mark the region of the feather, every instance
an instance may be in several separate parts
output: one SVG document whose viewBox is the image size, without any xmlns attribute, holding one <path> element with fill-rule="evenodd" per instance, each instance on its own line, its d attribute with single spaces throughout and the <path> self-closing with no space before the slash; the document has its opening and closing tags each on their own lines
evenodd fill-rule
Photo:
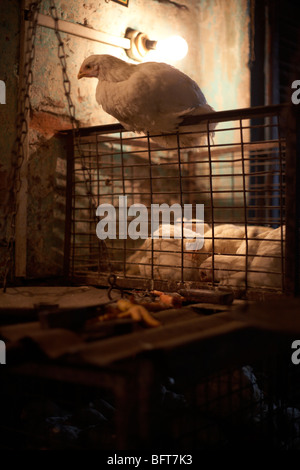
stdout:
<svg viewBox="0 0 300 470">
<path fill-rule="evenodd" d="M 96 91 L 96 99 L 106 112 L 114 117 L 128 130 L 140 133 L 160 134 L 156 137 L 151 138 L 163 146 L 177 146 L 177 135 L 160 135 L 177 132 L 184 117 L 188 115 L 199 115 L 214 112 L 213 108 L 208 104 L 203 93 L 195 81 L 179 70 L 172 66 L 164 63 L 149 62 L 138 64 L 131 64 L 110 55 L 92 55 L 83 62 L 78 74 L 78 78 L 87 77 L 94 77 L 99 79 Z M 180 145 L 197 145 L 202 141 L 203 135 L 207 130 L 207 125 L 203 123 L 198 126 L 186 126 L 181 129 Z M 181 133 L 198 130 L 198 134 L 188 135 Z M 211 122 L 209 130 L 212 134 L 216 124 Z"/>
<path fill-rule="evenodd" d="M 247 283 L 248 287 L 262 287 L 277 288 L 281 287 L 282 274 L 281 270 L 282 254 L 284 255 L 284 244 L 282 244 L 281 235 L 285 236 L 285 227 L 275 229 L 263 227 L 257 228 L 247 228 L 249 238 L 252 230 L 253 234 L 258 233 L 255 240 L 248 240 L 248 256 L 246 260 L 246 241 L 242 241 L 234 256 L 219 255 L 215 255 L 204 260 L 200 267 L 200 279 L 207 281 L 212 281 L 212 270 L 214 267 L 214 280 L 222 285 L 237 287 L 244 287 L 246 283 L 245 274 L 247 261 L 248 266 Z"/>
<path fill-rule="evenodd" d="M 153 247 L 153 275 L 155 279 L 181 281 L 181 268 L 183 259 L 183 272 L 184 280 L 197 280 L 199 274 L 198 265 L 198 260 L 195 256 L 196 251 L 189 251 L 187 245 L 197 238 L 197 233 L 184 227 L 184 238 L 173 238 L 176 236 L 181 236 L 181 226 L 176 226 L 165 224 L 159 227 L 153 234 L 153 239 L 147 239 L 136 253 L 127 259 L 127 274 L 132 275 L 139 275 L 145 278 L 152 278 L 152 245 Z M 164 228 L 170 231 L 170 238 L 162 238 Z M 184 251 L 183 256 L 181 255 L 182 246 Z M 161 238 L 154 238 L 159 236 Z"/>
</svg>

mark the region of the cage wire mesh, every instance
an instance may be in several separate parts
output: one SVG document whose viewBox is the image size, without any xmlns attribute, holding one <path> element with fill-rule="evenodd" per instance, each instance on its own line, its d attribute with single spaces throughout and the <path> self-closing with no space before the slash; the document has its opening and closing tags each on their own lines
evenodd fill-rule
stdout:
<svg viewBox="0 0 300 470">
<path fill-rule="evenodd" d="M 166 419 L 157 418 L 157 428 L 154 434 L 158 436 L 158 442 L 163 436 L 169 436 L 170 442 L 175 447 L 183 449 L 193 448 L 198 449 L 276 449 L 289 450 L 299 448 L 300 415 L 299 410 L 299 389 L 295 386 L 299 377 L 286 355 L 269 355 L 262 360 L 256 360 L 250 365 L 245 365 L 241 367 L 228 367 L 209 374 L 196 384 L 184 388 L 184 392 L 174 397 L 173 407 L 169 405 L 169 409 L 165 411 Z"/>
<path fill-rule="evenodd" d="M 175 289 L 179 286 L 213 287 L 218 286 L 241 289 L 248 292 L 265 290 L 279 293 L 285 291 L 285 236 L 286 222 L 285 199 L 285 168 L 286 140 L 285 129 L 281 122 L 282 106 L 274 106 L 219 112 L 208 115 L 186 119 L 179 133 L 174 134 L 176 145 L 164 148 L 155 143 L 153 136 L 136 135 L 125 130 L 119 125 L 100 126 L 80 129 L 80 137 L 71 138 L 68 168 L 68 215 L 66 229 L 66 271 L 71 279 L 90 284 L 107 285 L 107 273 L 114 272 L 122 285 L 130 287 Z M 158 238 L 152 237 L 150 215 L 147 235 L 136 239 L 120 233 L 124 228 L 119 211 L 120 197 L 126 196 L 127 209 L 134 204 L 143 204 L 151 215 L 151 205 L 177 204 L 182 208 L 189 203 L 192 207 L 192 218 L 188 221 L 171 211 L 170 221 L 160 221 L 159 227 L 154 233 Z M 114 236 L 102 241 L 96 236 L 96 226 L 101 217 L 95 217 L 95 205 L 110 204 L 116 209 L 116 231 Z M 190 241 L 185 234 L 196 237 L 203 229 L 204 243 L 201 249 L 191 251 L 186 244 Z M 199 146 L 181 145 L 182 137 L 196 134 L 202 137 Z M 196 206 L 204 203 L 204 225 L 197 223 Z M 130 210 L 126 215 L 127 229 L 139 214 L 130 215 Z M 161 238 L 162 230 L 168 224 L 170 231 L 170 239 Z M 210 132 L 212 123 L 217 123 L 213 138 Z M 88 169 L 88 181 L 84 175 Z M 178 231 L 183 237 L 176 238 Z M 140 228 L 136 220 L 137 233 Z"/>
<path fill-rule="evenodd" d="M 172 367 L 166 369 L 163 377 L 158 376 L 156 381 L 147 382 L 148 392 L 145 396 L 138 393 L 139 376 L 127 380 L 133 385 L 128 388 L 124 387 L 124 381 L 120 382 L 121 389 L 111 385 L 118 382 L 118 373 L 106 382 L 103 378 L 98 382 L 81 375 L 81 382 L 68 381 L 68 373 L 54 380 L 53 371 L 46 380 L 28 373 L 7 377 L 0 392 L 2 420 L 0 424 L 2 449 L 101 449 L 105 450 L 120 449 L 149 449 L 149 444 L 157 450 L 223 450 L 237 449 L 260 450 L 288 450 L 299 449 L 300 423 L 299 369 L 291 363 L 287 346 L 282 340 L 274 343 L 281 345 L 276 352 L 270 350 L 261 357 L 247 344 L 248 361 L 243 363 L 239 354 L 230 366 L 225 364 L 229 358 L 224 354 L 210 365 L 205 357 L 198 357 L 199 361 L 186 371 L 180 370 L 168 377 L 167 372 L 172 372 Z M 206 362 L 208 367 L 201 367 Z"/>
</svg>

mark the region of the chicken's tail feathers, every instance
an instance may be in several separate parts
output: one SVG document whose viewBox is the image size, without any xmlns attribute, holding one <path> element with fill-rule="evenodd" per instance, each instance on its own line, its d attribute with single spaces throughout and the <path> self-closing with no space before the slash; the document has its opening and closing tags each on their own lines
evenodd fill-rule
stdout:
<svg viewBox="0 0 300 470">
<path fill-rule="evenodd" d="M 188 111 L 185 115 L 186 116 L 200 116 L 206 114 L 214 113 L 216 112 L 214 108 L 207 103 L 189 110 Z M 215 129 L 218 124 L 218 122 L 217 122 L 211 121 L 213 122 L 209 122 L 209 132 L 207 136 L 206 136 L 210 143 L 212 142 L 213 144 L 213 139 L 215 135 Z M 198 130 L 203 133 L 207 130 L 207 126 L 206 121 L 205 122 L 197 124 L 194 127 L 195 130 Z M 192 129 L 192 125 L 190 128 Z"/>
</svg>

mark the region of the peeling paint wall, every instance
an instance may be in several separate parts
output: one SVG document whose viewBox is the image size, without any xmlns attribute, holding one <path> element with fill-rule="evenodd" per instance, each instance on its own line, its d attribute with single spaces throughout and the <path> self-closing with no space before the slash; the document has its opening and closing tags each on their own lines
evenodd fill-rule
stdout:
<svg viewBox="0 0 300 470">
<path fill-rule="evenodd" d="M 198 14 L 199 30 L 198 34 L 199 50 L 199 58 L 198 62 L 199 72 L 199 79 L 209 98 L 212 106 L 217 110 L 226 110 L 246 107 L 250 106 L 250 72 L 248 67 L 249 55 L 249 21 L 248 0 L 199 0 Z"/>
<path fill-rule="evenodd" d="M 249 23 L 248 0 L 178 0 L 178 4 L 184 5 L 188 8 L 177 8 L 174 4 L 155 0 L 130 0 L 128 9 L 108 0 L 56 0 L 59 18 L 85 25 L 115 36 L 123 37 L 128 26 L 146 33 L 155 40 L 177 34 L 185 38 L 189 45 L 189 54 L 175 65 L 194 79 L 201 87 L 208 101 L 217 110 L 230 109 L 249 106 L 250 100 L 248 59 L 249 49 L 248 29 Z M 38 26 L 36 42 L 36 53 L 33 73 L 34 81 L 31 92 L 30 155 L 29 168 L 27 273 L 29 277 L 59 276 L 62 272 L 63 248 L 65 161 L 66 152 L 63 140 L 54 135 L 56 131 L 70 127 L 67 104 L 64 94 L 61 69 L 57 51 L 57 40 L 53 30 Z M 82 61 L 91 54 L 106 53 L 128 60 L 125 51 L 119 48 L 90 41 L 61 32 L 67 56 L 67 70 L 70 78 L 72 99 L 76 108 L 76 116 L 83 126 L 112 123 L 115 119 L 103 112 L 95 101 L 96 79 L 77 80 L 77 74 Z M 10 79 L 14 82 L 14 92 L 17 85 L 15 74 L 15 52 L 7 59 Z M 8 152 L 11 142 L 1 136 L 1 145 L 5 150 L 0 161 L 6 167 L 9 159 Z M 3 26 L 16 35 L 18 28 L 16 24 L 18 16 L 15 11 L 14 19 Z M 11 114 L 7 122 L 7 134 L 11 136 L 15 132 Z M 49 14 L 49 0 L 43 0 L 42 13 Z M 18 1 L 10 1 L 11 15 L 18 5 Z M 1 46 L 6 42 L 0 34 Z"/>
<path fill-rule="evenodd" d="M 12 145 L 15 139 L 15 125 L 17 106 L 18 72 L 20 29 L 20 9 L 18 0 L 12 0 L 8 2 L 0 1 L 0 80 L 3 80 L 6 86 L 6 104 L 0 104 L 0 220 L 0 277 L 2 274 L 3 265 L 6 253 L 5 243 L 1 243 L 4 239 L 6 233 L 3 217 L 4 203 L 10 167 Z"/>
</svg>

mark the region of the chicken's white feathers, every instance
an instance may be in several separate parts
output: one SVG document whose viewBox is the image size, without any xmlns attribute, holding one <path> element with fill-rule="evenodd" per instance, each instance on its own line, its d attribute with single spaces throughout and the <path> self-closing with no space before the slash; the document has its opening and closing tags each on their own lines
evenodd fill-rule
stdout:
<svg viewBox="0 0 300 470">
<path fill-rule="evenodd" d="M 198 115 L 213 112 L 213 108 L 208 104 L 203 93 L 195 81 L 181 71 L 170 65 L 163 63 L 149 62 L 138 64 L 131 64 L 109 55 L 94 55 L 87 58 L 83 63 L 78 74 L 78 78 L 86 76 L 99 78 L 96 93 L 96 101 L 103 107 L 104 111 L 116 118 L 125 128 L 131 131 L 154 134 L 169 133 L 176 132 L 180 123 L 185 115 Z M 159 136 L 158 142 L 163 145 L 171 145 L 177 142 L 177 136 L 165 136 Z M 199 139 L 199 135 L 194 138 L 189 135 L 187 139 L 183 134 L 181 144 L 186 145 L 185 139 L 190 143 Z M 206 125 L 202 125 L 197 128 L 202 132 L 206 130 Z M 210 132 L 214 129 L 215 125 L 211 123 Z M 185 133 L 190 128 L 184 128 Z"/>
<path fill-rule="evenodd" d="M 248 228 L 247 233 L 250 238 L 252 229 L 253 237 L 257 238 L 248 241 L 248 249 L 246 250 L 246 242 L 243 240 L 236 252 L 235 256 L 224 254 L 215 254 L 214 258 L 210 257 L 203 262 L 200 267 L 200 279 L 207 281 L 212 281 L 212 270 L 214 267 L 214 280 L 222 285 L 234 287 L 241 287 L 245 286 L 245 276 L 246 260 L 248 268 L 247 285 L 250 287 L 266 287 L 277 288 L 281 287 L 282 274 L 281 270 L 282 256 L 284 256 L 284 244 L 281 240 L 285 238 L 285 226 L 276 229 L 261 227 Z M 246 251 L 248 256 L 246 257 Z"/>
</svg>

